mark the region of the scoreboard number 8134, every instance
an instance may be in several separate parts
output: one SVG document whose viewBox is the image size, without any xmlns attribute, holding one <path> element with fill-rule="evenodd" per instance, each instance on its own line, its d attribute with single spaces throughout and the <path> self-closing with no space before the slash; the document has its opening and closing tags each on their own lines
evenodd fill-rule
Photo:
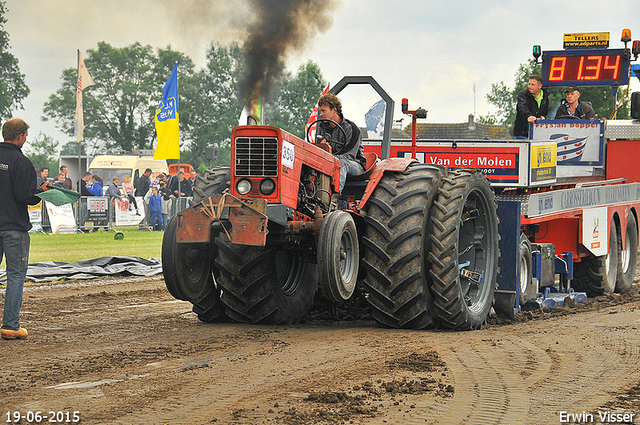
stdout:
<svg viewBox="0 0 640 425">
<path fill-rule="evenodd" d="M 542 76 L 547 86 L 592 85 L 626 85 L 629 81 L 629 67 L 630 55 L 628 50 L 590 49 L 582 50 L 546 51 L 543 56 Z"/>
</svg>

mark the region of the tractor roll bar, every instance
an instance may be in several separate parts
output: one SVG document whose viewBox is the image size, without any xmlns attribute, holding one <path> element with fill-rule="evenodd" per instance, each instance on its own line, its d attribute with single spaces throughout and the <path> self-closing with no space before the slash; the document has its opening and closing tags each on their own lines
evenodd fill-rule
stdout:
<svg viewBox="0 0 640 425">
<path fill-rule="evenodd" d="M 389 95 L 375 80 L 372 76 L 345 76 L 333 87 L 328 91 L 331 93 L 336 95 L 342 91 L 347 86 L 351 84 L 369 84 L 381 97 L 386 103 L 384 123 L 384 132 L 382 142 L 381 158 L 384 159 L 389 158 L 390 154 L 390 145 L 393 121 L 393 114 L 395 103 Z"/>
</svg>

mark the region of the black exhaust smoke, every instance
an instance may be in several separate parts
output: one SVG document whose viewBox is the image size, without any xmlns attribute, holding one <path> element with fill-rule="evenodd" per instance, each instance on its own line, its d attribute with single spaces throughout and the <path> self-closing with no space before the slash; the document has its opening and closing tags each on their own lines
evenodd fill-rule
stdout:
<svg viewBox="0 0 640 425">
<path fill-rule="evenodd" d="M 248 29 L 249 33 L 243 47 L 246 68 L 239 82 L 239 98 L 245 100 L 245 111 L 251 116 L 261 115 L 260 107 L 262 102 L 267 98 L 273 85 L 282 74 L 285 68 L 285 59 L 290 52 L 301 52 L 315 33 L 327 31 L 332 25 L 331 15 L 339 3 L 339 0 L 249 0 L 256 18 L 255 22 Z M 339 39 L 334 47 L 339 48 Z"/>
</svg>

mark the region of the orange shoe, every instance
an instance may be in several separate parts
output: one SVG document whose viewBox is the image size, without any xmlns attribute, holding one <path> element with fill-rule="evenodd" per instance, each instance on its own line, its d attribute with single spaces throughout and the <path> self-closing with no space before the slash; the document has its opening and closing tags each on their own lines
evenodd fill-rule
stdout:
<svg viewBox="0 0 640 425">
<path fill-rule="evenodd" d="M 26 329 L 21 327 L 21 328 L 17 330 L 1 329 L 0 332 L 0 336 L 4 339 L 8 340 L 19 339 L 27 339 L 28 333 Z"/>
</svg>

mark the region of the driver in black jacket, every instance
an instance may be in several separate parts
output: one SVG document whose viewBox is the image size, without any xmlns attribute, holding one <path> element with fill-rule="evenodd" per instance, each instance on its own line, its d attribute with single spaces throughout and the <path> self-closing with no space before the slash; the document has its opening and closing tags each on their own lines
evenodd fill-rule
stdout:
<svg viewBox="0 0 640 425">
<path fill-rule="evenodd" d="M 580 94 L 578 87 L 570 86 L 565 90 L 566 98 L 562 100 L 561 104 L 556 112 L 555 119 L 561 119 L 564 117 L 575 117 L 579 119 L 588 119 L 597 118 L 597 115 L 593 109 L 589 104 L 583 102 L 579 102 Z"/>
<path fill-rule="evenodd" d="M 339 191 L 342 192 L 345 184 L 347 175 L 357 175 L 363 173 L 366 162 L 363 149 L 361 131 L 352 121 L 345 119 L 342 113 L 342 108 L 341 101 L 331 92 L 320 97 L 318 101 L 318 110 L 321 118 L 331 120 L 320 122 L 318 126 L 316 139 L 321 141 L 317 144 L 340 160 L 341 165 Z"/>
</svg>

